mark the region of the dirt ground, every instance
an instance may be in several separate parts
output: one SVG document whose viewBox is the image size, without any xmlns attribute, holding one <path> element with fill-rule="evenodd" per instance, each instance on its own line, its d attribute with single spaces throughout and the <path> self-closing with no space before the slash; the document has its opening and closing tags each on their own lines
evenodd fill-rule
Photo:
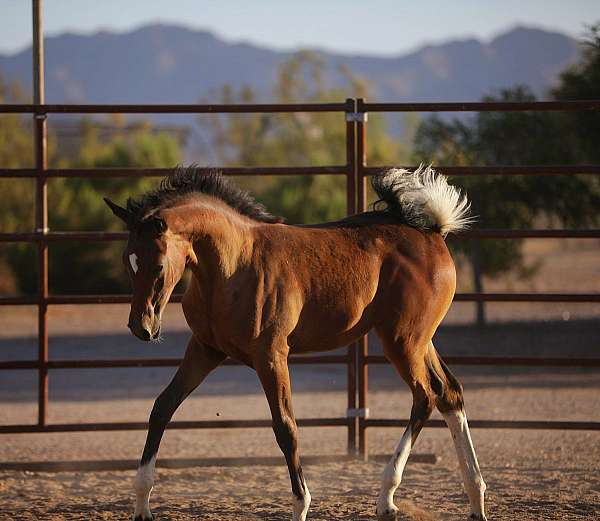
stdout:
<svg viewBox="0 0 600 521">
<path fill-rule="evenodd" d="M 489 521 L 540 520 L 600 520 L 600 431 L 475 430 L 471 432 L 488 488 L 487 505 Z M 0 520 L 129 520 L 133 505 L 132 482 L 135 471 L 44 472 L 1 469 L 11 462 L 138 460 L 143 446 L 145 431 L 120 432 L 0 435 Z M 280 521 L 291 519 L 291 500 L 287 472 L 270 428 L 238 430 L 167 431 L 158 457 L 165 459 L 260 456 L 281 458 L 278 466 L 159 468 L 151 503 L 157 520 L 243 521 L 257 519 Z M 492 304 L 487 307 L 493 324 L 481 331 L 467 325 L 474 317 L 472 304 L 456 303 L 434 341 L 444 355 L 464 354 L 522 356 L 598 356 L 600 333 L 600 304 Z M 503 419 L 600 421 L 600 369 L 542 369 L 473 367 L 452 367 L 465 385 L 467 412 L 470 419 Z M 174 373 L 174 368 L 50 370 L 49 422 L 146 421 L 154 399 Z M 178 306 L 169 306 L 165 319 L 166 333 L 162 344 L 147 346 L 136 341 L 124 330 L 128 306 L 50 306 L 50 359 L 100 358 L 179 357 L 188 337 Z M 305 474 L 313 499 L 309 516 L 311 520 L 373 520 L 383 461 L 373 458 L 368 462 L 344 461 L 346 434 L 344 428 L 300 428 L 301 455 L 340 455 L 339 461 L 305 464 Z M 409 462 L 395 499 L 407 520 L 465 520 L 469 512 L 448 430 L 425 427 L 413 452 L 437 456 L 436 464 Z M 520 282 L 487 285 L 487 291 L 600 291 L 597 260 L 600 241 L 567 241 L 559 244 L 541 241 L 527 243 L 526 256 L 531 263 L 543 257 L 548 259 L 538 277 L 525 285 Z M 267 405 L 252 371 L 238 366 L 216 370 L 176 413 L 175 420 L 269 418 Z M 293 366 L 294 407 L 298 418 L 345 416 L 346 405 L 344 366 Z M 0 372 L 0 424 L 34 424 L 37 417 L 37 374 L 29 370 Z M 4 308 L 0 315 L 0 360 L 34 359 L 37 353 L 35 308 Z M 406 418 L 410 409 L 410 396 L 402 382 L 388 366 L 371 366 L 369 406 L 372 418 Z M 400 428 L 369 429 L 369 447 L 371 455 L 390 455 L 401 436 Z"/>
<path fill-rule="evenodd" d="M 592 432 L 473 430 L 473 436 L 488 489 L 489 520 L 541 520 L 600 519 L 600 433 Z M 282 458 L 280 466 L 209 467 L 178 469 L 160 468 L 151 503 L 158 520 L 190 519 L 239 521 L 251 519 L 290 520 L 290 496 L 287 473 Z M 600 420 L 600 372 L 590 370 L 516 373 L 508 370 L 491 374 L 457 369 L 465 385 L 468 415 L 472 418 Z M 0 471 L 0 519 L 104 519 L 108 520 L 127 519 L 131 512 L 133 499 L 131 488 L 134 471 L 60 472 Z M 436 464 L 409 463 L 396 499 L 408 520 L 464 520 L 469 512 L 449 434 L 447 429 L 425 428 L 413 452 L 420 454 L 436 454 Z M 309 520 L 372 520 L 383 462 L 341 461 L 306 465 L 305 473 L 313 498 Z M 0 462 L 62 461 L 116 459 L 131 460 L 138 459 L 145 436 L 144 431 L 128 432 L 4 435 L 0 447 Z M 221 418 L 268 418 L 267 402 L 257 389 L 251 390 L 251 372 L 241 368 L 223 368 L 223 381 L 217 374 L 184 403 L 174 419 L 215 419 L 217 412 Z M 270 429 L 167 431 L 161 449 L 161 458 L 276 456 L 280 455 Z M 51 401 L 51 421 L 93 421 L 144 420 L 153 403 L 152 391 L 145 396 L 126 399 Z M 324 376 L 313 369 L 295 367 L 293 381 L 302 390 L 294 395 L 297 417 L 343 415 L 346 397 L 344 391 L 307 391 L 312 373 L 319 388 L 321 381 L 343 379 L 341 369 L 327 369 Z M 372 417 L 405 417 L 410 407 L 410 397 L 404 386 L 388 367 L 371 368 L 372 391 L 369 402 Z M 345 450 L 345 430 L 340 428 L 301 428 L 301 453 L 308 455 L 342 455 Z M 5 401 L 0 407 L 0 422 L 5 423 L 31 422 L 36 410 L 32 402 Z M 402 434 L 399 428 L 370 429 L 370 454 L 390 454 Z M 230 377 L 248 387 L 244 395 L 220 392 Z M 168 380 L 168 371 L 156 375 L 158 388 Z"/>
<path fill-rule="evenodd" d="M 489 520 L 542 520 L 598 519 L 600 508 L 600 483 L 597 466 L 568 463 L 566 458 L 544 458 L 545 466 L 516 464 L 514 454 L 505 459 L 493 449 L 497 432 L 476 436 L 488 490 Z M 152 498 L 155 517 L 161 520 L 200 519 L 210 521 L 262 519 L 282 521 L 290 519 L 290 497 L 287 487 L 287 472 L 284 467 L 257 466 L 229 468 L 197 468 L 181 470 L 161 470 Z M 0 473 L 2 519 L 104 519 L 108 520 L 127 519 L 132 510 L 131 485 L 134 471 L 93 473 Z M 309 520 L 373 520 L 376 495 L 383 465 L 378 463 L 345 462 L 325 465 L 307 465 L 304 470 L 313 498 Z M 465 520 L 468 513 L 466 498 L 459 485 L 456 466 L 451 460 L 433 465 L 408 464 L 402 486 L 397 493 L 397 503 L 405 514 L 399 519 L 426 520 Z M 540 441 L 556 448 L 565 448 L 565 442 L 556 436 L 514 436 L 502 437 L 502 444 L 524 446 L 531 451 Z M 589 437 L 574 435 L 571 448 L 588 452 Z M 597 461 L 597 450 L 589 456 Z"/>
<path fill-rule="evenodd" d="M 487 501 L 489 518 L 497 520 L 534 520 L 600 519 L 600 487 L 597 434 L 520 433 L 486 432 L 475 432 L 475 440 L 488 488 Z M 258 519 L 285 520 L 290 519 L 290 496 L 286 469 L 282 466 L 222 467 L 180 469 L 160 469 L 152 500 L 156 517 L 162 520 L 200 519 L 213 521 Z M 135 472 L 71 472 L 53 473 L 0 471 L 1 519 L 127 519 L 132 509 L 131 483 Z M 464 520 L 468 513 L 466 497 L 459 482 L 458 470 L 452 455 L 448 450 L 450 443 L 446 432 L 435 432 L 424 436 L 415 449 L 419 452 L 433 450 L 441 458 L 437 464 L 408 464 L 396 501 L 406 514 L 403 519 L 424 520 Z M 310 520 L 375 520 L 374 507 L 383 463 L 341 462 L 305 466 L 305 473 L 313 498 Z M 371 436 L 378 446 L 392 448 L 394 441 L 386 436 Z M 242 435 L 230 442 L 246 442 L 246 437 Z"/>
</svg>

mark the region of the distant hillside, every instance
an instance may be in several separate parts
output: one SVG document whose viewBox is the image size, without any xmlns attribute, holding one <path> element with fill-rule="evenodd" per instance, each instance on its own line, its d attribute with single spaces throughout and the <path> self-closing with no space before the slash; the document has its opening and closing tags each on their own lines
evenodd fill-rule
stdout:
<svg viewBox="0 0 600 521">
<path fill-rule="evenodd" d="M 217 102 L 217 89 L 225 84 L 254 86 L 261 94 L 263 101 L 269 101 L 269 92 L 279 63 L 290 56 L 286 53 L 241 43 L 227 43 L 209 32 L 168 25 L 151 25 L 123 34 L 101 32 L 88 36 L 64 34 L 46 39 L 46 94 L 48 103 L 194 103 L 201 97 Z M 405 55 L 389 58 L 337 54 L 319 51 L 325 60 L 331 77 L 335 78 L 337 65 L 345 64 L 356 74 L 369 79 L 372 88 L 371 100 L 388 101 L 441 101 L 478 100 L 482 95 L 516 84 L 527 84 L 541 97 L 555 81 L 560 71 L 577 58 L 578 50 L 576 41 L 564 35 L 531 28 L 515 28 L 486 43 L 473 39 L 454 41 L 438 45 L 427 46 Z M 30 49 L 9 56 L 0 56 L 0 72 L 6 79 L 18 80 L 28 89 L 31 84 L 31 53 Z"/>
</svg>

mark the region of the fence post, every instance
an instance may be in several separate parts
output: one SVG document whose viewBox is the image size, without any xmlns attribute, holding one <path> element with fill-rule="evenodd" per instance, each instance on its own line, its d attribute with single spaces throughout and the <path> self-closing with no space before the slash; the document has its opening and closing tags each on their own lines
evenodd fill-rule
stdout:
<svg viewBox="0 0 600 521">
<path fill-rule="evenodd" d="M 356 100 L 352 98 L 347 98 L 345 118 L 346 124 L 346 183 L 347 205 L 347 215 L 357 214 L 356 191 L 357 182 L 356 153 L 356 123 L 353 116 L 356 112 Z M 357 418 L 351 413 L 356 410 L 357 392 L 357 380 L 356 367 L 358 348 L 358 344 L 355 342 L 348 347 L 347 376 L 347 407 L 348 429 L 347 450 L 348 454 L 353 456 L 356 454 Z"/>
<path fill-rule="evenodd" d="M 35 166 L 37 171 L 36 182 L 35 215 L 36 233 L 40 235 L 38 239 L 38 423 L 41 427 L 47 424 L 48 385 L 48 372 L 47 368 L 48 354 L 47 309 L 48 285 L 48 249 L 45 237 L 48 231 L 47 192 L 47 129 L 46 114 L 40 111 L 39 106 L 45 104 L 44 76 L 43 4 L 43 0 L 32 0 L 33 33 L 33 102 L 35 106 L 34 121 L 34 144 Z"/>
<path fill-rule="evenodd" d="M 368 439 L 366 422 L 368 418 L 368 366 L 366 360 L 368 353 L 368 336 L 364 335 L 358 342 L 357 361 L 358 406 L 360 413 L 358 421 L 359 455 L 366 461 L 368 460 Z M 364 98 L 358 98 L 356 107 L 357 111 L 357 138 L 356 142 L 357 184 L 357 208 L 358 212 L 364 212 L 367 208 L 367 189 L 366 178 L 364 170 L 366 163 L 367 152 L 366 147 L 366 136 L 367 114 L 364 110 L 363 106 L 364 102 Z"/>
</svg>

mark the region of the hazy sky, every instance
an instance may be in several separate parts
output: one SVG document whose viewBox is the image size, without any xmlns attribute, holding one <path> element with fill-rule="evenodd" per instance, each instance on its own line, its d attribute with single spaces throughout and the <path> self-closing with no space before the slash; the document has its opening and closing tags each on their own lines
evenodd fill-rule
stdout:
<svg viewBox="0 0 600 521">
<path fill-rule="evenodd" d="M 183 24 L 191 27 L 208 29 L 229 41 L 246 41 L 275 48 L 318 47 L 339 51 L 389 55 L 402 53 L 425 43 L 472 36 L 488 39 L 499 32 L 519 24 L 562 31 L 576 37 L 581 36 L 585 26 L 600 20 L 600 0 L 361 0 L 144 0 L 44 0 L 46 34 L 52 35 L 66 31 L 88 33 L 103 29 L 122 32 L 138 26 L 159 21 Z M 0 53 L 13 52 L 28 46 L 31 40 L 31 0 L 0 0 Z"/>
</svg>

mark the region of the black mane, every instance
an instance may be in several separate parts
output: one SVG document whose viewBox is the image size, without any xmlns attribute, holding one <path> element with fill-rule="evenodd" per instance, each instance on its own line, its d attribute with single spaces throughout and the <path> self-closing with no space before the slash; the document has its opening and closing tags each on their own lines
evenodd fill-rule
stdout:
<svg viewBox="0 0 600 521">
<path fill-rule="evenodd" d="M 207 172 L 194 165 L 186 167 L 176 167 L 172 173 L 163 179 L 157 188 L 144 194 L 138 199 L 129 198 L 127 202 L 127 209 L 131 214 L 135 222 L 140 222 L 160 209 L 172 206 L 178 200 L 184 196 L 197 193 L 213 196 L 221 200 L 239 213 L 259 222 L 272 223 L 282 222 L 282 218 L 271 214 L 247 192 L 241 189 L 227 179 L 219 171 L 211 171 Z"/>
</svg>

